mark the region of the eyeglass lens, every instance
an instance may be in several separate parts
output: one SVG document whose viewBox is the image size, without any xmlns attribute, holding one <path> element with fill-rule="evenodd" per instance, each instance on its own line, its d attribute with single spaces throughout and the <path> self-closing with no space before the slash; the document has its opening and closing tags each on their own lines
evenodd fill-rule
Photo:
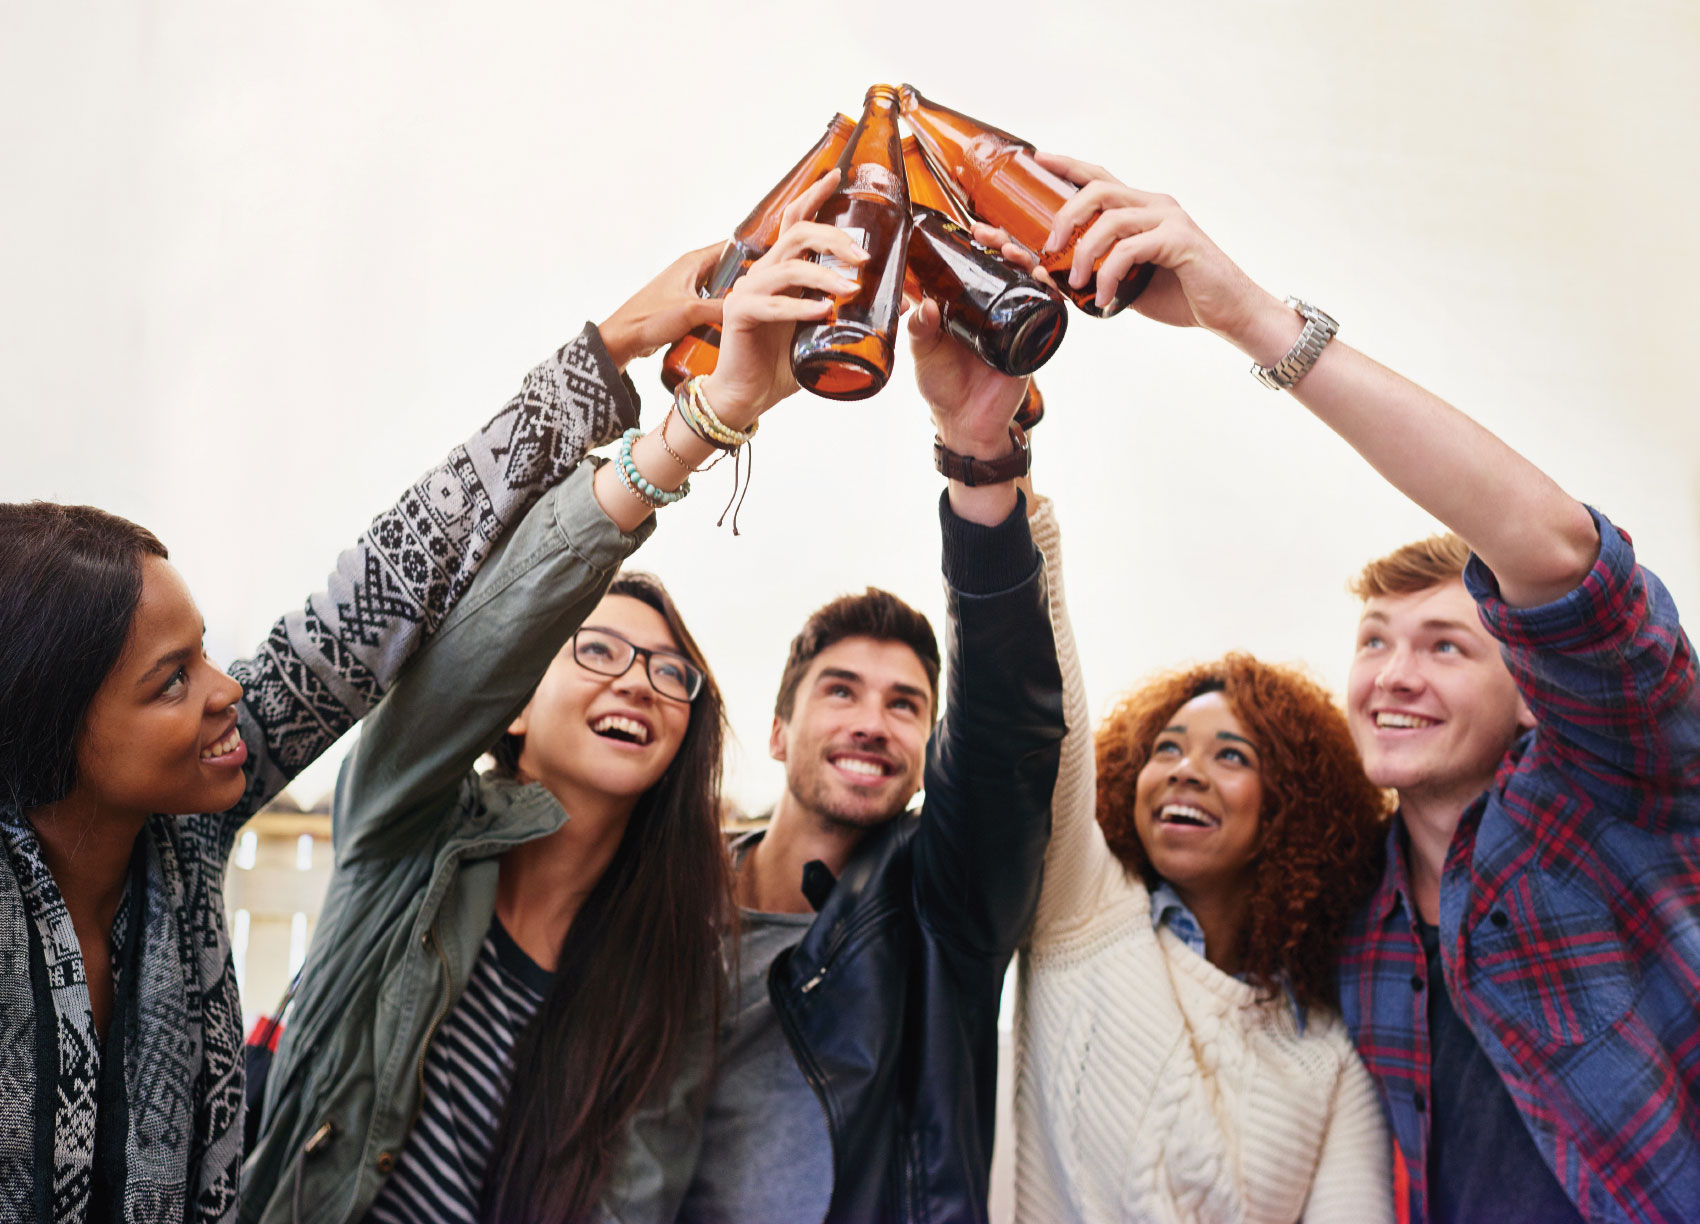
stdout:
<svg viewBox="0 0 1700 1224">
<path fill-rule="evenodd" d="M 640 653 L 645 657 L 646 674 L 652 687 L 660 694 L 681 701 L 692 701 L 700 690 L 703 680 L 702 672 L 683 657 L 672 653 L 639 648 L 610 631 L 581 629 L 574 636 L 574 657 L 579 664 L 594 672 L 610 676 L 624 675 Z"/>
</svg>

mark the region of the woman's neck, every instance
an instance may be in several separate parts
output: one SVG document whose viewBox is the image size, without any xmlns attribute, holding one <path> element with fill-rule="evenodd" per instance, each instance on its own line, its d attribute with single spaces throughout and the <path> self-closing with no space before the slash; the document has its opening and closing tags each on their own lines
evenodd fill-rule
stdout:
<svg viewBox="0 0 1700 1224">
<path fill-rule="evenodd" d="M 64 901 L 82 956 L 92 1017 L 97 1033 L 104 1039 L 113 1004 L 110 934 L 122 899 L 128 866 L 147 814 L 114 812 L 77 790 L 63 800 L 31 810 L 27 815 L 41 847 L 43 858 Z"/>
<path fill-rule="evenodd" d="M 1240 936 L 1246 917 L 1246 887 L 1238 885 L 1231 887 L 1215 886 L 1193 889 L 1172 885 L 1199 925 L 1205 939 L 1206 957 L 1212 965 L 1228 974 L 1237 973 L 1241 967 L 1239 963 Z"/>
<path fill-rule="evenodd" d="M 75 791 L 63 800 L 33 809 L 27 815 L 50 871 L 81 941 L 97 932 L 103 937 L 110 932 L 120 903 L 135 842 L 146 821 L 146 814 L 122 814 L 106 810 L 97 802 Z"/>
<path fill-rule="evenodd" d="M 511 938 L 539 965 L 553 971 L 565 936 L 583 903 L 604 874 L 621 841 L 636 800 L 578 793 L 564 793 L 551 785 L 550 789 L 569 815 L 565 824 L 553 833 L 512 848 L 501 857 L 495 910 Z"/>
</svg>

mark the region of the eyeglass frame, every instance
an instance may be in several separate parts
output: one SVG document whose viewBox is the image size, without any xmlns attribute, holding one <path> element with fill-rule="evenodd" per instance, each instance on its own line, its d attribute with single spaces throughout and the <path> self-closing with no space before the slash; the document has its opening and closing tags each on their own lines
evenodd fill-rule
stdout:
<svg viewBox="0 0 1700 1224">
<path fill-rule="evenodd" d="M 614 679 L 626 675 L 641 656 L 644 661 L 644 675 L 649 685 L 658 697 L 688 705 L 694 702 L 706 685 L 706 672 L 684 655 L 674 650 L 644 648 L 632 643 L 622 635 L 610 629 L 595 627 L 582 627 L 573 633 L 570 643 L 575 664 L 594 674 Z M 617 671 L 605 671 L 584 662 L 579 653 L 579 637 L 584 631 L 611 638 L 623 644 L 632 652 L 625 665 Z M 668 659 L 676 660 L 684 667 L 687 678 L 694 678 L 694 685 L 690 686 L 687 697 L 680 698 L 662 690 L 651 672 L 653 658 L 658 654 Z"/>
</svg>

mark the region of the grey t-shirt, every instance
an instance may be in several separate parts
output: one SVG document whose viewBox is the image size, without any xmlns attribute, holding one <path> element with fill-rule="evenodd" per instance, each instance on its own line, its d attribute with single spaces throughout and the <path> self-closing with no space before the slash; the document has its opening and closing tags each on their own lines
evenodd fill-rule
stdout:
<svg viewBox="0 0 1700 1224">
<path fill-rule="evenodd" d="M 811 914 L 776 914 L 744 910 L 737 993 L 730 1001 L 731 1020 L 722 1030 L 716 1084 L 707 1107 L 699 1163 L 678 1218 L 691 1224 L 797 1224 L 825 1219 L 832 1192 L 832 1156 L 824 1109 L 797 1065 L 767 991 L 767 972 L 778 952 L 799 942 L 815 917 Z"/>
</svg>

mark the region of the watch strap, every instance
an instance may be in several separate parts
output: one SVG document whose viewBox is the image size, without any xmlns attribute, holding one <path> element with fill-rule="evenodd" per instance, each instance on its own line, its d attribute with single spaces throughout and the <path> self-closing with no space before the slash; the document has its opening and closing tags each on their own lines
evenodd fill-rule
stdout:
<svg viewBox="0 0 1700 1224">
<path fill-rule="evenodd" d="M 1264 385 L 1274 390 L 1290 390 L 1309 371 L 1338 330 L 1338 322 L 1318 308 L 1295 297 L 1287 297 L 1284 304 L 1294 310 L 1305 320 L 1303 329 L 1291 348 L 1282 358 L 1268 366 L 1253 364 L 1250 372 Z"/>
<path fill-rule="evenodd" d="M 934 465 L 938 471 L 949 479 L 957 480 L 970 487 L 978 487 L 1007 482 L 1029 474 L 1031 464 L 1030 446 L 1024 431 L 1017 425 L 1011 424 L 1009 436 L 1015 448 L 1012 453 L 992 460 L 984 460 L 960 454 L 949 449 L 935 435 L 934 448 Z"/>
</svg>

